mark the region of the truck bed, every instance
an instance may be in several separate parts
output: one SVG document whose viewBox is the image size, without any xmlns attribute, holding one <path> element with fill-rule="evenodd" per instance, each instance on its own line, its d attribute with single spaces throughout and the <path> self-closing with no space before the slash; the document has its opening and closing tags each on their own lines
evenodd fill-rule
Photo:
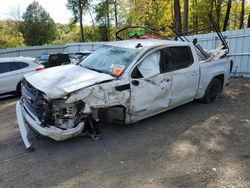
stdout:
<svg viewBox="0 0 250 188">
<path fill-rule="evenodd" d="M 225 58 L 221 58 L 216 60 L 208 61 L 201 61 L 200 64 L 200 77 L 199 88 L 197 96 L 197 98 L 201 98 L 203 97 L 205 92 L 208 85 L 214 77 L 221 75 L 223 75 L 224 79 L 223 80 L 223 87 L 229 83 L 230 73 L 231 66 L 232 62 L 230 58 L 226 57 Z"/>
</svg>

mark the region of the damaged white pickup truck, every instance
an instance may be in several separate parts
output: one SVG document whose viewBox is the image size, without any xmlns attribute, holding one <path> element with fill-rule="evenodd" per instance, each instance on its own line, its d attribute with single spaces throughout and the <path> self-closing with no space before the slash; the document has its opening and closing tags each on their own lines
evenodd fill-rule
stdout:
<svg viewBox="0 0 250 188">
<path fill-rule="evenodd" d="M 230 68 L 232 68 L 232 62 L 226 55 L 225 50 L 217 49 L 207 53 L 208 57 L 204 57 L 200 54 L 192 43 L 164 40 L 145 39 L 143 40 L 132 40 L 112 42 L 104 45 L 100 47 L 93 53 L 78 65 L 66 65 L 47 69 L 35 74 L 26 75 L 22 83 L 22 98 L 16 105 L 16 110 L 18 122 L 22 138 L 27 149 L 33 148 L 28 138 L 29 129 L 38 134 L 58 141 L 64 140 L 81 134 L 90 135 L 94 140 L 100 137 L 99 125 L 101 121 L 115 122 L 126 124 L 132 123 L 165 111 L 196 99 L 200 99 L 207 103 L 212 101 L 221 94 L 224 87 L 228 84 L 230 75 Z"/>
</svg>

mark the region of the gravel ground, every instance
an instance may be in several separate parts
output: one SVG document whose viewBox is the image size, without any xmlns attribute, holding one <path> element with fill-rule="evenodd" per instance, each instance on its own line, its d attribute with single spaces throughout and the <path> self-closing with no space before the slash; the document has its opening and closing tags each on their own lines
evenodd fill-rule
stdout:
<svg viewBox="0 0 250 188">
<path fill-rule="evenodd" d="M 223 187 L 227 188 L 234 187 L 250 187 L 250 79 L 232 79 L 230 85 L 219 99 L 209 105 L 193 102 L 129 126 L 124 126 L 113 124 L 103 124 L 103 138 L 97 142 L 85 137 L 78 137 L 67 141 L 59 142 L 48 139 L 32 139 L 37 151 L 30 153 L 26 151 L 19 132 L 15 114 L 15 103 L 18 98 L 4 98 L 0 102 L 0 187 L 106 187 L 110 188 L 115 187 L 172 187 Z"/>
</svg>

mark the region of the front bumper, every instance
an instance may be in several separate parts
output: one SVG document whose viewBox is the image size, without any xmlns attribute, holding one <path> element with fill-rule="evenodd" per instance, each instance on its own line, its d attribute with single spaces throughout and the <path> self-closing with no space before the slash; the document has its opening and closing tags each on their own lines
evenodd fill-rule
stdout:
<svg viewBox="0 0 250 188">
<path fill-rule="evenodd" d="M 24 143 L 27 149 L 31 148 L 31 144 L 28 138 L 29 128 L 29 126 L 33 129 L 38 133 L 42 135 L 53 139 L 57 141 L 65 140 L 78 135 L 81 133 L 84 128 L 84 122 L 79 123 L 75 128 L 72 128 L 67 130 L 63 130 L 58 128 L 54 126 L 42 127 L 41 124 L 40 120 L 30 111 L 28 109 L 22 102 L 21 100 L 16 103 L 16 114 L 20 132 Z"/>
</svg>

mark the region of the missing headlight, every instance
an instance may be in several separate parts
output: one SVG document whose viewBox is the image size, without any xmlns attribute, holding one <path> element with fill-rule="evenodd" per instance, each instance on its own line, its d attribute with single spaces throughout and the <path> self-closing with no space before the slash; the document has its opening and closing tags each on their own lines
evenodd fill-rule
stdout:
<svg viewBox="0 0 250 188">
<path fill-rule="evenodd" d="M 63 129 L 73 128 L 75 125 L 75 121 L 80 113 L 83 111 L 84 107 L 84 102 L 80 101 L 73 103 L 69 104 L 64 102 L 66 101 L 64 100 L 54 100 L 52 103 L 52 113 L 54 117 L 55 121 L 55 126 L 56 126 Z"/>
<path fill-rule="evenodd" d="M 85 104 L 81 101 L 79 101 L 75 103 L 69 104 L 64 102 L 66 101 L 62 100 L 56 100 L 54 101 L 53 102 L 53 106 L 52 104 L 53 110 L 53 115 L 58 117 L 61 118 L 73 118 L 83 109 L 84 105 Z"/>
</svg>

